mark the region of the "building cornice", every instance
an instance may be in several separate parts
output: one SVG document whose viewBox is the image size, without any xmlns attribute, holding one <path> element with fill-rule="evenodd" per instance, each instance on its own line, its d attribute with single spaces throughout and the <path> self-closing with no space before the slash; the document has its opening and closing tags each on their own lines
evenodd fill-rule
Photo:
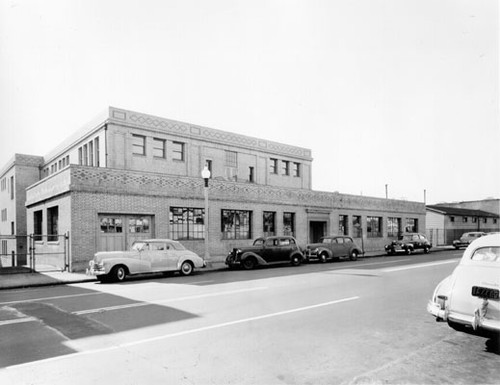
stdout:
<svg viewBox="0 0 500 385">
<path fill-rule="evenodd" d="M 310 149 L 271 141 L 206 127 L 159 117 L 132 111 L 110 107 L 109 122 L 130 127 L 138 127 L 151 130 L 164 132 L 190 139 L 196 139 L 216 143 L 220 143 L 249 149 L 298 158 L 309 161 L 312 160 Z"/>
</svg>

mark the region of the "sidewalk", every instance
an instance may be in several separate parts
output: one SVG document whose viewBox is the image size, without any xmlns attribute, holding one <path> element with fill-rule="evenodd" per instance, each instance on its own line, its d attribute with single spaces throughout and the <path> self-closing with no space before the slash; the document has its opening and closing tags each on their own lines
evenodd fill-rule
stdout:
<svg viewBox="0 0 500 385">
<path fill-rule="evenodd" d="M 75 273 L 60 271 L 44 271 L 43 267 L 39 267 L 37 272 L 31 272 L 26 268 L 20 267 L 14 272 L 3 272 L 0 268 L 0 290 L 7 289 L 21 288 L 53 285 L 88 282 L 96 281 L 96 277 L 80 273 Z M 197 270 L 203 272 L 220 270 L 226 268 L 224 255 L 216 257 L 212 257 L 208 267 Z M 379 251 L 375 252 L 366 252 L 363 258 L 378 257 L 386 255 L 384 251 Z"/>
<path fill-rule="evenodd" d="M 0 290 L 54 285 L 97 281 L 96 277 L 82 273 L 76 273 L 61 271 L 55 271 L 47 269 L 42 266 L 38 266 L 36 272 L 31 272 L 27 267 L 20 267 L 13 269 L 0 269 Z M 196 270 L 203 272 L 225 269 L 225 257 L 213 257 L 206 268 Z"/>
</svg>

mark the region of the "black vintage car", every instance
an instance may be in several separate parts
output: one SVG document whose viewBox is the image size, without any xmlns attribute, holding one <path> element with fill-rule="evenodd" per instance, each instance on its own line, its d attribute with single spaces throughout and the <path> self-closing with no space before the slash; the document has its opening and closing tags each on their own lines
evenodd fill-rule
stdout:
<svg viewBox="0 0 500 385">
<path fill-rule="evenodd" d="M 249 270 L 259 265 L 267 265 L 288 262 L 295 266 L 300 265 L 304 258 L 303 254 L 295 238 L 290 236 L 272 236 L 268 237 L 263 237 L 255 239 L 252 246 L 233 248 L 227 257 L 225 262 L 227 266 L 231 268 L 240 267 Z"/>
<path fill-rule="evenodd" d="M 320 239 L 318 243 L 314 243 L 306 245 L 306 260 L 309 261 L 316 259 L 323 263 L 329 260 L 334 260 L 344 258 L 348 258 L 355 261 L 359 255 L 363 253 L 360 247 L 356 245 L 351 237 L 337 235 L 339 236 L 327 236 Z"/>
<path fill-rule="evenodd" d="M 393 255 L 399 252 L 403 252 L 406 254 L 410 254 L 417 250 L 423 250 L 424 253 L 428 253 L 432 247 L 432 245 L 429 241 L 425 235 L 418 233 L 405 233 L 389 244 L 385 246 L 386 253 L 389 255 Z"/>
</svg>

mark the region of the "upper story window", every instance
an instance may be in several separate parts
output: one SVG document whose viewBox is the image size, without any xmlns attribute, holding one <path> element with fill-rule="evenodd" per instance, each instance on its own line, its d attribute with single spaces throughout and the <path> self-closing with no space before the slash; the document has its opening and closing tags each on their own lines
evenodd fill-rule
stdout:
<svg viewBox="0 0 500 385">
<path fill-rule="evenodd" d="M 288 161 L 282 161 L 282 171 L 283 175 L 287 175 L 286 176 L 290 175 L 290 162 Z"/>
<path fill-rule="evenodd" d="M 11 176 L 10 179 L 10 197 L 12 201 L 14 198 L 14 192 L 15 188 L 14 183 L 14 176 Z"/>
<path fill-rule="evenodd" d="M 468 217 L 464 216 L 462 219 L 463 224 L 464 223 L 468 222 Z"/>
<path fill-rule="evenodd" d="M 87 166 L 88 164 L 89 166 L 88 159 L 88 147 L 86 143 L 83 147 L 83 165 Z M 56 172 L 57 170 L 57 164 L 56 166 Z"/>
<path fill-rule="evenodd" d="M 272 158 L 270 160 L 270 173 L 275 174 L 279 173 L 278 172 L 278 159 Z"/>
<path fill-rule="evenodd" d="M 292 175 L 295 177 L 300 177 L 301 174 L 300 169 L 300 163 L 298 163 L 294 162 L 293 164 Z"/>
<path fill-rule="evenodd" d="M 95 166 L 98 167 L 100 166 L 100 156 L 99 141 L 99 137 L 96 137 L 94 140 L 95 158 Z M 69 164 L 69 156 L 67 156 L 67 164 Z"/>
<path fill-rule="evenodd" d="M 236 168 L 238 166 L 237 161 L 237 152 L 231 151 L 225 151 L 225 165 L 228 167 L 232 167 Z"/>
<path fill-rule="evenodd" d="M 88 165 L 92 167 L 94 166 L 94 142 L 92 141 L 91 140 L 88 144 L 88 155 L 89 161 Z"/>
<path fill-rule="evenodd" d="M 166 156 L 166 140 L 157 138 L 153 138 L 153 157 L 158 158 L 165 158 Z"/>
<path fill-rule="evenodd" d="M 172 147 L 172 159 L 180 161 L 184 161 L 185 159 L 185 144 L 181 142 L 173 142 Z"/>
<path fill-rule="evenodd" d="M 138 155 L 146 155 L 146 138 L 145 136 L 133 134 L 132 136 L 133 154 Z"/>
</svg>

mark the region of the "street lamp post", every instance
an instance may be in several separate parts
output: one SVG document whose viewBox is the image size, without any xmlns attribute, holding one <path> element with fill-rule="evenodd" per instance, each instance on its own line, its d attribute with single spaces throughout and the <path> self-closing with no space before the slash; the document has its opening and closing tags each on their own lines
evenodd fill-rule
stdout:
<svg viewBox="0 0 500 385">
<path fill-rule="evenodd" d="M 205 204 L 204 213 L 204 249 L 205 247 L 204 255 L 204 259 L 208 264 L 210 258 L 208 245 L 209 239 L 209 220 L 208 197 L 208 181 L 211 175 L 211 173 L 206 164 L 202 171 L 201 175 L 204 180 L 204 200 Z"/>
</svg>

